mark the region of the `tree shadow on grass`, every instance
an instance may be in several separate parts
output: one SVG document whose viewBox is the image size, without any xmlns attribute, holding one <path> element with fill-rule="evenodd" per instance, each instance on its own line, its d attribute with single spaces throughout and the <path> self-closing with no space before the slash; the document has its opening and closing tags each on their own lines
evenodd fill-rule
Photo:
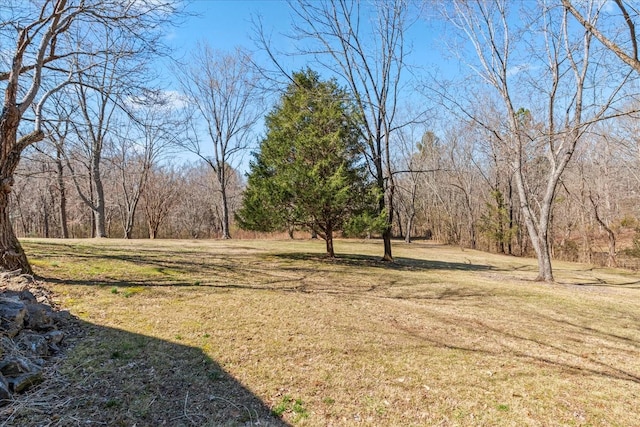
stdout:
<svg viewBox="0 0 640 427">
<path fill-rule="evenodd" d="M 539 314 L 540 324 L 549 321 L 556 324 L 553 335 L 545 335 L 533 337 L 526 330 L 514 331 L 502 326 L 496 326 L 480 319 L 454 319 L 443 316 L 436 316 L 437 321 L 458 328 L 462 328 L 479 337 L 487 337 L 486 342 L 497 343 L 493 346 L 485 344 L 485 340 L 464 341 L 456 338 L 454 334 L 447 337 L 438 337 L 415 328 L 398 326 L 399 332 L 442 348 L 497 357 L 505 356 L 509 360 L 514 358 L 557 368 L 563 371 L 586 376 L 593 376 L 640 384 L 640 374 L 633 366 L 619 365 L 614 358 L 609 358 L 604 354 L 603 350 L 610 354 L 624 354 L 632 359 L 639 351 L 638 342 L 632 339 L 593 328 L 555 319 Z M 567 346 L 567 341 L 558 340 L 553 337 L 563 333 L 569 335 L 578 333 L 582 341 Z M 599 348 L 592 347 L 589 340 L 597 340 L 601 343 Z M 603 341 L 607 346 L 602 349 Z"/>
<path fill-rule="evenodd" d="M 427 260 L 403 257 L 395 257 L 394 262 L 382 261 L 380 257 L 367 255 L 355 254 L 340 254 L 333 258 L 311 253 L 306 253 L 292 252 L 290 253 L 281 253 L 274 255 L 278 258 L 300 261 L 323 262 L 331 263 L 335 265 L 340 265 L 358 267 L 369 267 L 402 271 L 433 270 L 479 271 L 485 271 L 494 270 L 494 266 L 468 263 L 451 262 Z"/>
<path fill-rule="evenodd" d="M 200 349 L 130 332 L 78 321 L 73 323 L 69 344 L 64 353 L 48 370 L 45 381 L 0 410 L 0 420 L 4 420 L 1 426 L 68 426 L 93 425 L 126 426 L 264 426 L 285 427 L 289 425 L 272 413 L 269 407 Z M 203 336 L 203 342 L 212 338 Z"/>
<path fill-rule="evenodd" d="M 640 281 L 636 280 L 628 282 L 618 283 L 613 283 L 596 277 L 593 281 L 575 283 L 559 281 L 558 284 L 570 286 L 593 287 L 606 287 L 624 289 L 640 289 Z"/>
</svg>

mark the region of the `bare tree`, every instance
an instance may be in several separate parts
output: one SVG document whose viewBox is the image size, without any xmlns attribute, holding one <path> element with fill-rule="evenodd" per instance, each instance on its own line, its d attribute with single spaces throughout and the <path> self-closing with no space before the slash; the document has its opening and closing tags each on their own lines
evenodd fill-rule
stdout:
<svg viewBox="0 0 640 427">
<path fill-rule="evenodd" d="M 58 196 L 57 200 L 58 204 L 57 207 L 60 225 L 60 237 L 65 238 L 69 238 L 68 217 L 67 206 L 68 194 L 67 190 L 65 157 L 66 141 L 71 129 L 71 124 L 69 119 L 72 115 L 71 111 L 76 107 L 69 104 L 67 100 L 58 93 L 51 97 L 51 102 L 46 111 L 47 120 L 44 124 L 46 134 L 44 144 L 35 147 L 39 151 L 49 158 L 55 172 L 55 183 L 54 187 Z"/>
<path fill-rule="evenodd" d="M 228 171 L 235 166 L 239 157 L 249 146 L 253 129 L 262 114 L 261 104 L 256 84 L 258 76 L 253 72 L 250 56 L 240 48 L 230 54 L 213 50 L 208 44 L 202 44 L 193 56 L 190 67 L 185 70 L 179 69 L 175 73 L 190 104 L 195 107 L 195 113 L 190 119 L 191 133 L 180 145 L 205 161 L 211 168 L 219 185 L 219 206 L 222 212 L 222 238 L 227 239 L 231 238 L 230 230 L 229 187 L 231 180 Z M 206 138 L 200 137 L 201 133 L 206 134 Z"/>
<path fill-rule="evenodd" d="M 0 69 L 0 82 L 5 83 L 4 96 L 0 118 L 0 266 L 10 270 L 18 269 L 26 273 L 31 273 L 31 269 L 23 250 L 12 229 L 7 210 L 15 172 L 24 149 L 44 138 L 42 108 L 47 99 L 53 93 L 74 80 L 75 70 L 68 67 L 66 59 L 73 53 L 81 53 L 87 57 L 97 54 L 103 47 L 97 47 L 93 33 L 100 27 L 117 27 L 124 37 L 139 41 L 140 46 L 151 47 L 156 42 L 161 23 L 169 19 L 174 10 L 172 3 L 153 0 L 44 0 L 36 2 L 10 1 L 3 3 L 3 12 L 0 24 L 0 44 L 3 48 Z M 96 64 L 88 63 L 88 68 Z"/>
<path fill-rule="evenodd" d="M 148 180 L 146 190 L 142 195 L 142 202 L 147 222 L 149 238 L 154 239 L 158 237 L 160 227 L 165 221 L 180 198 L 182 187 L 180 184 L 182 178 L 176 170 L 172 167 L 167 166 L 163 167 L 156 166 L 152 166 L 148 173 Z"/>
<path fill-rule="evenodd" d="M 59 212 L 61 228 L 61 237 L 65 239 L 69 237 L 67 213 L 67 188 L 65 180 L 64 151 L 64 143 L 69 130 L 66 122 L 65 125 L 56 128 L 55 134 L 56 134 L 54 146 L 55 150 L 56 182 L 56 188 L 59 194 L 59 204 L 58 208 Z"/>
<path fill-rule="evenodd" d="M 174 110 L 168 98 L 161 92 L 149 92 L 130 101 L 129 111 L 132 116 L 121 128 L 115 138 L 115 146 L 110 162 L 113 167 L 117 172 L 119 189 L 116 196 L 125 239 L 130 239 L 132 235 L 137 208 L 142 195 L 146 190 L 151 171 L 173 142 L 176 136 L 173 131 L 178 127 L 173 117 Z"/>
<path fill-rule="evenodd" d="M 440 139 L 431 131 L 423 132 L 419 138 L 416 134 L 417 129 L 423 127 L 413 124 L 399 129 L 396 135 L 399 141 L 397 154 L 401 157 L 395 160 L 398 169 L 394 170 L 395 184 L 397 188 L 396 199 L 399 217 L 404 215 L 406 223 L 405 228 L 405 243 L 411 243 L 412 235 L 420 203 L 425 203 L 424 199 L 429 197 L 423 190 L 424 185 L 441 170 L 440 159 Z"/>
<path fill-rule="evenodd" d="M 621 89 L 627 83 L 628 73 L 620 75 L 610 69 L 606 61 L 600 62 L 598 67 L 589 68 L 597 52 L 593 49 L 591 33 L 581 34 L 571 31 L 567 18 L 567 12 L 562 8 L 537 5 L 529 10 L 528 31 L 514 28 L 515 22 L 509 12 L 509 1 L 494 0 L 489 2 L 454 2 L 449 18 L 456 28 L 467 38 L 478 60 L 470 64 L 484 83 L 491 87 L 502 102 L 504 127 L 492 128 L 476 116 L 472 118 L 490 130 L 506 149 L 510 149 L 509 158 L 527 230 L 538 260 L 538 281 L 553 281 L 549 233 L 553 205 L 559 182 L 584 132 L 595 122 L 606 119 L 611 106 L 621 104 Z M 538 197 L 531 190 L 531 178 L 544 175 L 544 185 Z M 522 63 L 517 54 L 527 51 L 530 63 Z M 601 90 L 591 92 L 593 99 L 588 98 L 587 87 L 599 87 Z M 536 33 L 531 28 L 539 29 L 542 38 L 526 38 Z M 597 85 L 602 82 L 607 82 L 606 87 Z M 610 115 L 621 114 L 614 111 Z"/>
</svg>

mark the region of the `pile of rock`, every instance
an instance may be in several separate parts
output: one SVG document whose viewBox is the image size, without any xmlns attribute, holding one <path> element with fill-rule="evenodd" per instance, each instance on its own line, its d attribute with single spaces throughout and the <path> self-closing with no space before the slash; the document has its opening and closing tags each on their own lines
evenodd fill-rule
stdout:
<svg viewBox="0 0 640 427">
<path fill-rule="evenodd" d="M 11 273 L 3 272 L 0 276 L 0 406 L 10 402 L 13 394 L 21 392 L 43 380 L 43 368 L 47 359 L 58 351 L 64 335 L 57 326 L 68 321 L 70 315 L 66 312 L 56 311 L 51 308 L 47 293 L 30 278 Z"/>
</svg>

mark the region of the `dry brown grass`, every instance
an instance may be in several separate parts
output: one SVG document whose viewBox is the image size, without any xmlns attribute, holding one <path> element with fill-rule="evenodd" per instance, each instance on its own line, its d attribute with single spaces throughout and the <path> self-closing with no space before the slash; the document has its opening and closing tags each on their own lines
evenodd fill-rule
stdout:
<svg viewBox="0 0 640 427">
<path fill-rule="evenodd" d="M 373 425 L 403 426 L 458 425 L 541 426 L 572 425 L 640 426 L 640 277 L 624 271 L 567 263 L 554 263 L 557 285 L 535 283 L 535 261 L 425 243 L 395 244 L 396 264 L 378 262 L 382 247 L 375 241 L 337 241 L 338 260 L 324 259 L 322 241 L 93 241 L 29 240 L 24 243 L 35 270 L 57 295 L 58 303 L 91 326 L 90 339 L 80 339 L 72 355 L 61 368 L 70 389 L 76 384 L 115 382 L 129 391 L 127 400 L 115 394 L 105 402 L 86 398 L 92 412 L 67 408 L 79 420 L 84 416 L 139 425 L 153 425 L 164 419 L 170 425 L 244 425 L 274 423 L 264 411 L 273 410 L 287 423 L 312 426 Z M 113 418 L 98 418 L 96 404 L 109 414 Z M 163 392 L 157 383 L 180 382 Z M 114 375 L 114 366 L 125 370 L 124 378 Z"/>
</svg>

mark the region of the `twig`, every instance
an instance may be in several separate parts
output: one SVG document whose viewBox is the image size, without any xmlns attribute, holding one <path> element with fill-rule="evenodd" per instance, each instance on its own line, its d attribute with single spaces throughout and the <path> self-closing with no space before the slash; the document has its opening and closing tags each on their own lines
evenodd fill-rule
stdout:
<svg viewBox="0 0 640 427">
<path fill-rule="evenodd" d="M 243 408 L 249 415 L 249 421 L 251 426 L 255 425 L 254 424 L 253 421 L 253 417 L 251 412 L 250 409 L 243 405 L 238 406 L 238 405 L 227 399 L 220 397 L 212 395 L 208 397 L 211 400 L 217 399 L 225 402 L 232 406 L 238 410 L 242 410 Z M 256 420 L 258 417 L 257 412 L 256 414 Z"/>
<path fill-rule="evenodd" d="M 185 417 L 192 425 L 196 425 L 196 423 L 190 416 L 187 411 L 187 407 L 189 392 L 187 391 L 184 402 L 183 412 Z"/>
</svg>

